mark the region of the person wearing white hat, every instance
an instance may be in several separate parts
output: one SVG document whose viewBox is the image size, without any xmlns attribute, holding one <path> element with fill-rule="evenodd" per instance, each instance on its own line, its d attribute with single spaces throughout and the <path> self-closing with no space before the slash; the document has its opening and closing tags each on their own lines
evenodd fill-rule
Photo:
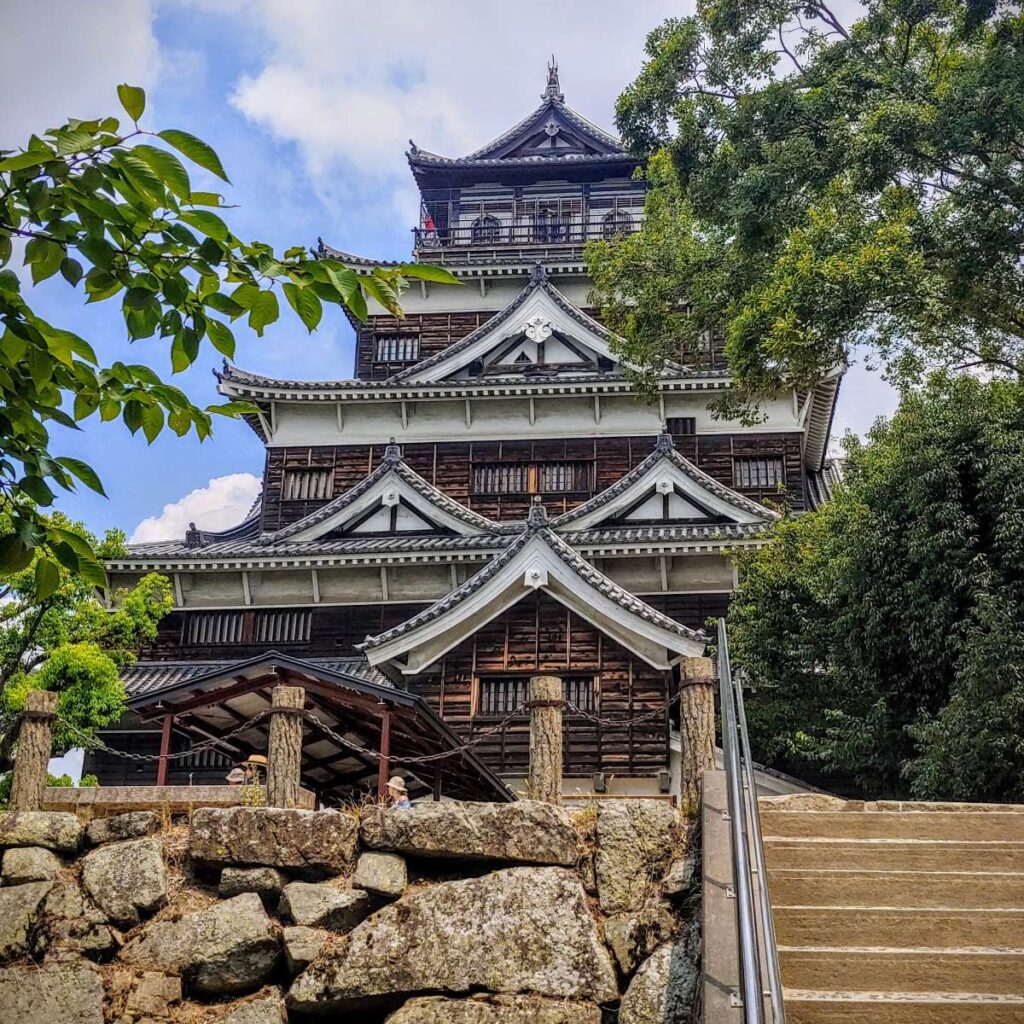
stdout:
<svg viewBox="0 0 1024 1024">
<path fill-rule="evenodd" d="M 400 775 L 395 775 L 390 778 L 387 785 L 387 791 L 393 807 L 403 809 L 411 809 L 412 806 L 408 796 L 408 793 L 404 779 Z"/>
</svg>

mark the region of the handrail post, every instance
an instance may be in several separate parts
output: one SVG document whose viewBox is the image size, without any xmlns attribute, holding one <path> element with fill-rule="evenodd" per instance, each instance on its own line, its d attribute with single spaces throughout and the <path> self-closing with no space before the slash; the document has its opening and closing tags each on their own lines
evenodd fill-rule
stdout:
<svg viewBox="0 0 1024 1024">
<path fill-rule="evenodd" d="M 15 760 L 9 806 L 12 811 L 37 811 L 41 809 L 47 778 L 47 769 L 52 751 L 52 726 L 57 710 L 59 693 L 43 690 L 34 690 L 27 693 L 17 740 L 17 755 Z"/>
<path fill-rule="evenodd" d="M 742 793 L 739 752 L 737 748 L 737 716 L 724 620 L 719 618 L 718 641 L 719 688 L 721 701 L 723 754 L 726 775 L 731 837 L 734 883 L 736 899 L 737 935 L 740 969 L 740 985 L 743 1004 L 743 1017 L 745 1024 L 763 1024 L 763 1000 L 760 962 L 752 890 L 752 881 L 746 825 L 745 806 Z"/>
</svg>

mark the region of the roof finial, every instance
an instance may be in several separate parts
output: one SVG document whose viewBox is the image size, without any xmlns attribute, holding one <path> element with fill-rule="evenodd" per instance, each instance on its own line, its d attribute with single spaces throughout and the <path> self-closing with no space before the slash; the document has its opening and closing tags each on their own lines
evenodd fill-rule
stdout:
<svg viewBox="0 0 1024 1024">
<path fill-rule="evenodd" d="M 385 448 L 384 461 L 392 463 L 401 461 L 402 455 L 401 447 L 396 442 L 395 437 L 390 437 L 388 445 Z"/>
<path fill-rule="evenodd" d="M 548 65 L 547 81 L 545 89 L 540 98 L 546 100 L 556 100 L 564 103 L 564 95 L 561 91 L 560 87 L 557 60 L 553 54 Z"/>
<path fill-rule="evenodd" d="M 674 444 L 672 436 L 667 427 L 667 424 L 662 424 L 661 431 L 656 442 L 656 451 L 664 452 L 674 448 Z"/>
<path fill-rule="evenodd" d="M 539 495 L 534 495 L 527 517 L 527 529 L 533 531 L 546 527 L 548 523 L 547 513 Z"/>
<path fill-rule="evenodd" d="M 531 284 L 543 284 L 547 279 L 547 271 L 545 265 L 541 262 L 537 260 L 531 270 L 530 281 Z"/>
</svg>

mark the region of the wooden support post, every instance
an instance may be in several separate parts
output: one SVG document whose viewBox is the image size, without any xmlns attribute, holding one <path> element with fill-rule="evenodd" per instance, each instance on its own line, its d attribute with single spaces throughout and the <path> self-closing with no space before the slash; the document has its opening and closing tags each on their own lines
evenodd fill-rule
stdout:
<svg viewBox="0 0 1024 1024">
<path fill-rule="evenodd" d="M 384 800 L 387 795 L 387 785 L 390 774 L 390 738 L 391 716 L 390 710 L 384 710 L 381 715 L 380 754 L 378 773 L 378 782 L 377 795 L 379 800 Z"/>
<path fill-rule="evenodd" d="M 268 745 L 267 792 L 268 806 L 290 808 L 298 807 L 298 794 L 301 778 L 301 760 L 303 736 L 303 719 L 295 712 L 305 706 L 305 690 L 301 687 L 278 685 L 273 688 Z"/>
<path fill-rule="evenodd" d="M 162 720 L 162 729 L 156 783 L 159 787 L 167 784 L 168 756 L 170 752 L 174 714 L 165 714 Z"/>
<path fill-rule="evenodd" d="M 699 806 L 701 777 L 705 771 L 714 769 L 715 718 L 714 707 L 715 674 L 714 663 L 711 658 L 693 657 L 683 659 L 680 664 L 680 728 L 681 750 L 679 787 L 681 806 L 685 813 L 695 814 Z"/>
<path fill-rule="evenodd" d="M 434 801 L 440 801 L 442 793 L 442 769 L 440 763 L 436 763 L 434 770 L 434 774 L 432 796 Z"/>
<path fill-rule="evenodd" d="M 552 676 L 535 676 L 530 679 L 529 691 L 530 725 L 529 758 L 529 794 L 530 798 L 561 805 L 563 740 L 562 733 L 562 722 L 564 702 L 562 679 Z"/>
<path fill-rule="evenodd" d="M 47 778 L 47 769 L 52 750 L 52 726 L 58 703 L 58 694 L 50 691 L 31 691 L 27 694 L 17 742 L 17 755 L 15 763 L 9 805 L 12 811 L 40 811 Z"/>
</svg>

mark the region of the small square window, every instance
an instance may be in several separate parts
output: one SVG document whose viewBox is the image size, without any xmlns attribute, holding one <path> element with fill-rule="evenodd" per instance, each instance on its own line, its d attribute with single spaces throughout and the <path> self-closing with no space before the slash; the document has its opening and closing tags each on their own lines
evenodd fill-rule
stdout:
<svg viewBox="0 0 1024 1024">
<path fill-rule="evenodd" d="M 696 431 L 696 422 L 695 417 L 669 417 L 666 421 L 666 430 L 669 434 L 676 435 L 693 435 Z"/>
<path fill-rule="evenodd" d="M 775 488 L 785 483 L 784 464 L 782 458 L 766 457 L 736 457 L 734 461 L 734 486 L 738 488 L 755 489 Z"/>
<path fill-rule="evenodd" d="M 331 497 L 333 488 L 333 470 L 329 468 L 303 468 L 288 469 L 284 473 L 282 490 L 285 501 L 299 500 L 323 500 Z"/>
<path fill-rule="evenodd" d="M 374 337 L 374 360 L 378 362 L 397 363 L 411 363 L 419 360 L 420 346 L 420 340 L 418 336 L 410 335 L 382 335 Z"/>
</svg>

